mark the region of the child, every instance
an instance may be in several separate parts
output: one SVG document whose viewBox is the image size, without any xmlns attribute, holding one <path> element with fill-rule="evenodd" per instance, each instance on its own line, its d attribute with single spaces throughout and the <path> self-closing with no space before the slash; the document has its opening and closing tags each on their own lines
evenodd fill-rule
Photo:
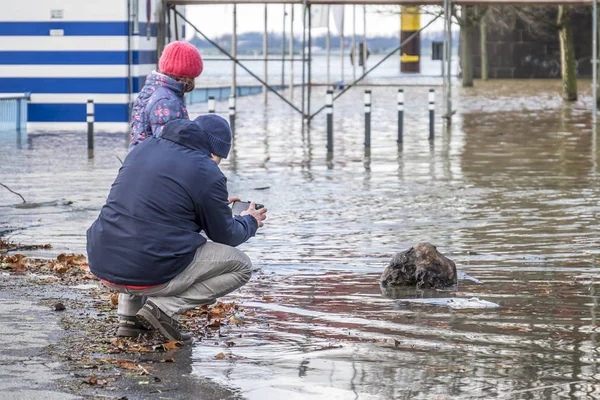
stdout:
<svg viewBox="0 0 600 400">
<path fill-rule="evenodd" d="M 194 90 L 196 77 L 200 75 L 203 69 L 203 61 L 197 49 L 192 45 L 186 42 L 177 41 L 168 44 L 164 49 L 159 61 L 159 72 L 153 71 L 146 79 L 145 85 L 142 89 L 133 105 L 131 123 L 132 130 L 129 151 L 141 142 L 152 136 L 160 136 L 165 123 L 175 119 L 189 119 L 183 99 L 184 93 Z"/>
</svg>

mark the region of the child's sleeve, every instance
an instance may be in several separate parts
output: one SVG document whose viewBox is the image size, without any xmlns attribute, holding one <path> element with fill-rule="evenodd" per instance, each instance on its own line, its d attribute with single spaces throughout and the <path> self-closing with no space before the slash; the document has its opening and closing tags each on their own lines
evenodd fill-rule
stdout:
<svg viewBox="0 0 600 400">
<path fill-rule="evenodd" d="M 170 99 L 163 99 L 156 102 L 153 107 L 149 110 L 149 114 L 148 116 L 152 133 L 152 135 L 159 137 L 162 132 L 164 125 L 171 120 L 182 119 L 187 119 L 188 115 L 184 105 L 180 100 Z"/>
</svg>

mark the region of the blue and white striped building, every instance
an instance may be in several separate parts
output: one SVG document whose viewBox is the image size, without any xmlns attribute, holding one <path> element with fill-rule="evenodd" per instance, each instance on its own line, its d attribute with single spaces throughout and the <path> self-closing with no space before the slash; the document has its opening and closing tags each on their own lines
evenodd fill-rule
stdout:
<svg viewBox="0 0 600 400">
<path fill-rule="evenodd" d="M 157 12 L 160 0 L 21 0 L 4 8 L 0 14 L 0 93 L 19 94 L 31 92 L 31 99 L 28 109 L 28 132 L 85 131 L 87 99 L 95 100 L 96 130 L 107 132 L 124 132 L 128 130 L 129 104 L 143 86 L 146 75 L 157 67 Z M 181 26 L 178 37 L 184 37 L 185 33 Z"/>
</svg>

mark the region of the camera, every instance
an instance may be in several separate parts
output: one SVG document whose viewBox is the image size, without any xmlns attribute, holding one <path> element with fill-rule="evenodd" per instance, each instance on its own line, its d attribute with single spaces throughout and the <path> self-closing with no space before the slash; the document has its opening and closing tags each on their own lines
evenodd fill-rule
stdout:
<svg viewBox="0 0 600 400">
<path fill-rule="evenodd" d="M 241 214 L 241 212 L 246 211 L 250 206 L 251 202 L 247 201 L 235 201 L 234 203 L 233 201 L 231 208 L 232 208 L 232 212 L 234 216 L 237 216 Z M 256 210 L 260 210 L 258 209 L 264 208 L 264 205 L 260 204 L 256 204 Z"/>
</svg>

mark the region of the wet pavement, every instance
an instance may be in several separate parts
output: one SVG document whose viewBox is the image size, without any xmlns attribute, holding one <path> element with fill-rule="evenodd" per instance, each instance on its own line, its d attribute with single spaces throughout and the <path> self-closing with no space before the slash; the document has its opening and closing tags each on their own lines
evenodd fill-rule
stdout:
<svg viewBox="0 0 600 400">
<path fill-rule="evenodd" d="M 56 378 L 63 378 L 66 374 L 60 372 L 60 362 L 43 355 L 43 350 L 57 341 L 60 336 L 62 330 L 58 325 L 57 318 L 49 313 L 47 308 L 38 305 L 31 298 L 17 298 L 9 285 L 2 285 L 2 292 L 0 296 L 0 335 L 3 339 L 0 351 L 0 398 L 7 399 L 46 399 L 51 400 L 73 399 L 77 397 L 64 393 L 56 382 Z"/>
<path fill-rule="evenodd" d="M 500 82 L 479 83 L 473 90 L 455 89 L 454 106 L 459 110 L 449 130 L 437 118 L 435 142 L 428 143 L 427 87 L 406 87 L 405 141 L 398 147 L 394 87 L 373 89 L 372 146 L 369 154 L 363 148 L 362 90 L 353 90 L 334 104 L 335 138 L 333 158 L 326 155 L 325 114 L 315 117 L 310 129 L 302 129 L 300 117 L 273 96 L 265 110 L 260 97 L 240 98 L 235 143 L 230 157 L 223 165 L 232 194 L 267 205 L 269 212 L 268 224 L 257 237 L 242 246 L 260 270 L 250 284 L 231 297 L 256 310 L 256 315 L 247 317 L 244 334 L 228 349 L 205 342 L 194 347 L 190 355 L 189 382 L 208 380 L 249 399 L 301 399 L 550 398 L 600 397 L 597 336 L 600 199 L 597 133 L 591 127 L 589 90 L 573 105 L 561 105 L 558 81 Z M 85 252 L 85 231 L 97 215 L 126 152 L 122 135 L 97 135 L 95 157 L 88 159 L 84 129 L 81 134 L 31 135 L 20 140 L 8 134 L 0 135 L 0 181 L 40 206 L 18 209 L 19 197 L 0 189 L 0 231 L 15 241 L 26 243 L 52 243 L 55 249 L 31 253 L 48 257 L 64 251 Z M 461 280 L 456 288 L 440 293 L 409 291 L 382 293 L 377 279 L 393 254 L 421 241 L 429 241 L 456 263 L 457 269 L 482 281 Z M 430 297 L 476 299 L 497 303 L 499 308 L 454 309 L 447 306 L 401 302 L 397 298 L 420 299 Z M 204 111 L 205 105 L 191 107 L 192 116 Z M 314 107 L 321 106 L 324 96 L 315 95 Z M 229 357 L 219 361 L 213 356 L 224 351 Z M 226 103 L 218 103 L 217 110 L 226 114 Z"/>
</svg>

